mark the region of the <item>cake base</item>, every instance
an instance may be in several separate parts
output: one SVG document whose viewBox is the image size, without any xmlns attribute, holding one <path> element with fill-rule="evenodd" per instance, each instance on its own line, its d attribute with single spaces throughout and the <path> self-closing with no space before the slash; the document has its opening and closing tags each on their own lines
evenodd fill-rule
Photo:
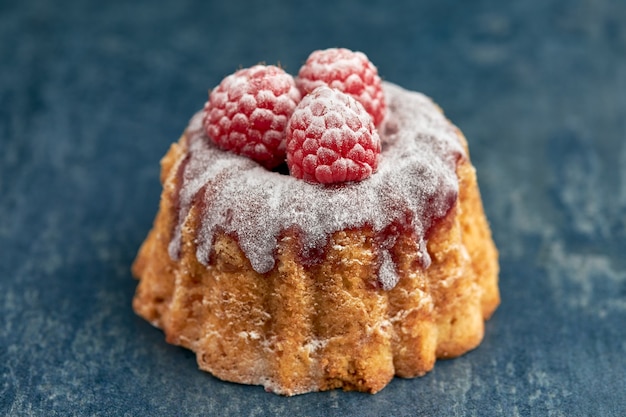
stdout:
<svg viewBox="0 0 626 417">
<path fill-rule="evenodd" d="M 301 262 L 300 241 L 295 230 L 287 230 L 279 240 L 274 269 L 262 275 L 255 271 L 234 238 L 223 233 L 215 235 L 210 265 L 200 264 L 196 257 L 196 231 L 200 221 L 198 207 L 192 208 L 183 226 L 179 260 L 172 260 L 167 250 L 176 224 L 177 168 L 186 153 L 186 139 L 183 135 L 162 160 L 161 180 L 164 188 L 156 220 L 132 267 L 133 274 L 140 280 L 133 303 L 136 313 L 164 331 L 168 342 L 191 349 L 196 353 L 199 367 L 222 379 L 239 383 L 263 385 L 268 391 L 288 395 L 338 388 L 376 393 L 394 377 L 419 377 L 432 369 L 437 358 L 452 358 L 475 348 L 483 338 L 484 324 L 499 304 L 497 252 L 485 217 L 473 167 L 468 157 L 458 162 L 459 195 L 455 206 L 429 230 L 427 248 L 433 262 L 425 270 L 421 266 L 415 239 L 407 232 L 399 237 L 391 252 L 400 280 L 394 288 L 384 291 L 376 282 L 378 264 L 375 234 L 370 228 L 337 231 L 333 234 L 320 261 L 307 266 Z M 465 140 L 459 131 L 459 136 L 467 149 Z"/>
</svg>

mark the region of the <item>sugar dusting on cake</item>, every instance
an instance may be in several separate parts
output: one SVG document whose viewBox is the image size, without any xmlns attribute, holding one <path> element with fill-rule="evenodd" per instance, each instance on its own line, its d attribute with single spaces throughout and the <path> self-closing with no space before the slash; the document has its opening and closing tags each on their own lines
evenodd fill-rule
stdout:
<svg viewBox="0 0 626 417">
<path fill-rule="evenodd" d="M 458 194 L 456 163 L 465 154 L 455 128 L 442 114 L 432 101 L 421 93 L 410 92 L 385 81 L 383 88 L 389 111 L 379 130 L 383 146 L 378 171 L 367 180 L 330 186 L 308 183 L 300 179 L 270 171 L 250 159 L 220 150 L 205 136 L 200 112 L 193 117 L 186 131 L 188 143 L 188 157 L 183 166 L 178 198 L 178 220 L 168 250 L 173 259 L 179 258 L 182 227 L 192 205 L 200 200 L 203 207 L 202 219 L 196 238 L 198 260 L 205 265 L 209 263 L 211 249 L 216 232 L 222 231 L 236 238 L 255 271 L 265 274 L 274 268 L 277 241 L 286 230 L 294 229 L 299 232 L 304 255 L 322 252 L 333 232 L 367 226 L 372 228 L 378 238 L 379 264 L 378 284 L 384 289 L 392 289 L 399 280 L 390 252 L 401 230 L 410 230 L 416 237 L 423 267 L 428 267 L 430 259 L 426 249 L 426 235 L 433 223 L 445 216 L 456 201 Z"/>
</svg>

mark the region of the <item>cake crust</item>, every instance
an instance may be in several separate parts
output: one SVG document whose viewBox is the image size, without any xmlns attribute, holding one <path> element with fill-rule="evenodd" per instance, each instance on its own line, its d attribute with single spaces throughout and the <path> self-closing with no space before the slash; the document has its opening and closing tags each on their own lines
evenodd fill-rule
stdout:
<svg viewBox="0 0 626 417">
<path fill-rule="evenodd" d="M 222 233 L 216 237 L 211 265 L 204 266 L 196 258 L 195 231 L 200 220 L 197 209 L 189 215 L 184 227 L 180 260 L 174 262 L 167 252 L 174 224 L 171 194 L 176 190 L 176 168 L 185 154 L 185 138 L 174 144 L 162 161 L 163 196 L 154 226 L 140 250 L 132 270 L 140 280 L 133 303 L 135 312 L 164 331 L 168 342 L 186 347 L 196 352 L 199 367 L 222 379 L 242 383 L 263 385 L 267 390 L 286 395 L 338 388 L 376 393 L 395 375 L 408 378 L 423 375 L 433 368 L 436 359 L 456 357 L 476 347 L 483 338 L 484 324 L 499 304 L 497 252 L 483 211 L 474 169 L 467 159 L 458 165 L 457 172 L 461 189 L 457 204 L 438 225 L 429 238 L 427 247 L 433 262 L 428 269 L 415 268 L 417 252 L 415 238 L 403 234 L 393 249 L 400 280 L 392 290 L 383 290 L 375 285 L 376 251 L 372 229 L 338 231 L 331 236 L 323 262 L 308 268 L 302 266 L 297 235 L 288 231 L 279 241 L 276 267 L 267 274 L 255 272 L 234 238 Z"/>
</svg>

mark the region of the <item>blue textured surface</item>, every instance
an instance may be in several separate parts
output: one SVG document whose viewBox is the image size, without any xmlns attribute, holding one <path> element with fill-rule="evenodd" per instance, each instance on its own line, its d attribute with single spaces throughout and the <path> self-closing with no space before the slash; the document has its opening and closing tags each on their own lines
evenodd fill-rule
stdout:
<svg viewBox="0 0 626 417">
<path fill-rule="evenodd" d="M 0 415 L 39 416 L 195 415 L 252 416 L 394 415 L 626 416 L 626 86 L 626 2 L 606 0 L 448 1 L 339 1 L 294 2 L 178 1 L 34 1 L 0 0 Z M 165 344 L 163 334 L 134 315 L 130 307 L 135 285 L 128 268 L 153 219 L 159 199 L 158 161 L 182 130 L 191 114 L 205 102 L 207 89 L 241 65 L 278 62 L 294 73 L 312 50 L 340 45 L 366 52 L 385 79 L 432 96 L 468 137 L 486 208 L 501 255 L 501 287 L 503 303 L 489 323 L 483 345 L 459 359 L 438 362 L 433 373 L 415 380 L 396 379 L 378 395 L 330 392 L 285 398 L 266 393 L 261 388 L 225 383 L 197 370 L 193 353 Z"/>
</svg>

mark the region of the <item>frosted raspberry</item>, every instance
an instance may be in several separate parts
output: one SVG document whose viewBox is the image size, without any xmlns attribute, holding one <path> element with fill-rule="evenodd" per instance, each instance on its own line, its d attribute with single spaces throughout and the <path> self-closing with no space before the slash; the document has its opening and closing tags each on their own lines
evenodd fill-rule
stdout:
<svg viewBox="0 0 626 417">
<path fill-rule="evenodd" d="M 287 163 L 292 176 L 311 182 L 328 183 L 363 180 L 376 171 L 380 154 L 380 139 L 371 117 L 359 102 L 350 96 L 338 90 L 322 85 L 304 97 L 294 112 L 287 126 Z"/>
<path fill-rule="evenodd" d="M 321 85 L 328 85 L 352 96 L 363 105 L 367 112 L 371 115 L 376 126 L 380 124 L 384 117 L 386 108 L 380 79 L 376 68 L 362 52 L 355 52 L 342 48 L 334 48 L 325 50 L 319 50 L 312 53 L 300 70 L 296 82 L 303 96 L 309 93 Z"/>
<path fill-rule="evenodd" d="M 285 128 L 289 119 L 301 97 L 292 76 L 276 66 L 257 65 L 250 68 L 240 70 L 224 79 L 209 95 L 209 101 L 205 104 L 203 122 L 207 135 L 221 148 L 249 157 L 270 169 L 285 161 Z"/>
</svg>

